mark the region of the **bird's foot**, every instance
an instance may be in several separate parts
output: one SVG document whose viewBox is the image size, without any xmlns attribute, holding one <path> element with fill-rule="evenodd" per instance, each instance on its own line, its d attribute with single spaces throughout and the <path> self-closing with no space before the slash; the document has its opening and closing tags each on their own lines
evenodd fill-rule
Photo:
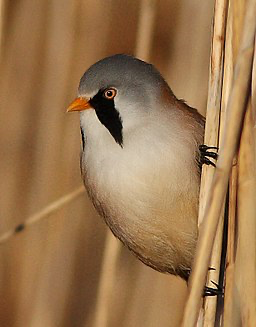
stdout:
<svg viewBox="0 0 256 327">
<path fill-rule="evenodd" d="M 223 296 L 224 294 L 224 292 L 223 287 L 222 287 L 213 281 L 210 282 L 217 288 L 215 288 L 207 286 L 204 287 L 203 296 L 203 297 L 210 296 Z M 191 270 L 185 270 L 182 275 L 179 275 L 188 282 L 189 277 L 191 272 Z M 212 271 L 217 270 L 214 268 L 209 266 L 208 271 Z"/>
<path fill-rule="evenodd" d="M 224 294 L 224 292 L 223 287 L 222 287 L 213 281 L 210 282 L 217 288 L 208 287 L 210 286 L 205 286 L 203 294 L 203 297 L 210 296 L 223 296 Z"/>
<path fill-rule="evenodd" d="M 212 158 L 216 160 L 217 160 L 218 156 L 218 153 L 213 151 L 207 151 L 210 150 L 214 150 L 218 151 L 218 147 L 212 147 L 202 144 L 204 145 L 199 145 L 200 159 L 200 163 L 201 165 L 205 164 L 207 165 L 211 165 L 215 167 L 216 167 L 215 163 L 208 158 Z"/>
</svg>

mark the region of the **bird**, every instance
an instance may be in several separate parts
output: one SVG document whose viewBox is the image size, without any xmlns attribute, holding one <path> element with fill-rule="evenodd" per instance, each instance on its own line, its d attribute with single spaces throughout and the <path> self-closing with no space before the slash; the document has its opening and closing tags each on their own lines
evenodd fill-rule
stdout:
<svg viewBox="0 0 256 327">
<path fill-rule="evenodd" d="M 114 235 L 143 263 L 160 272 L 176 275 L 187 281 L 191 270 L 198 236 L 198 227 L 197 223 L 199 200 L 200 179 L 202 163 L 213 164 L 207 157 L 217 158 L 207 152 L 208 147 L 203 145 L 205 118 L 196 110 L 177 98 L 158 70 L 151 64 L 130 55 L 117 54 L 102 59 L 89 67 L 80 80 L 77 97 L 68 107 L 67 112 L 79 111 L 82 140 L 80 163 L 82 178 L 89 197 L 98 213 L 104 220 Z"/>
</svg>

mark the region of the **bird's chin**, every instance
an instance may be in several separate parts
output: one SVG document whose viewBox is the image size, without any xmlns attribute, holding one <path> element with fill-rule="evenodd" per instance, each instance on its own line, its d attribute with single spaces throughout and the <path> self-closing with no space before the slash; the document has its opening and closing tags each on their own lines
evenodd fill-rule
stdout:
<svg viewBox="0 0 256 327">
<path fill-rule="evenodd" d="M 97 117 L 94 109 L 90 109 L 90 110 L 81 111 L 80 114 L 80 126 L 85 128 L 86 129 L 90 127 L 91 126 L 97 126 L 98 124 Z"/>
<path fill-rule="evenodd" d="M 80 112 L 80 126 L 84 133 L 86 137 L 86 147 L 88 151 L 97 155 L 106 153 L 106 151 L 119 150 L 120 146 L 116 142 L 112 136 L 109 131 L 99 120 L 94 109 L 90 110 L 87 110 L 83 112 Z"/>
</svg>

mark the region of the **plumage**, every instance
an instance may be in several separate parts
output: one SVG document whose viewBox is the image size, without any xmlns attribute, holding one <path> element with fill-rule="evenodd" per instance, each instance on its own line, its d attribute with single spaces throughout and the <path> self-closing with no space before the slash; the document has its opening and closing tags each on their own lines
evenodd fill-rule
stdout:
<svg viewBox="0 0 256 327">
<path fill-rule="evenodd" d="M 82 77 L 79 88 L 79 97 L 87 101 L 92 109 L 80 111 L 80 122 L 84 145 L 81 155 L 81 170 L 84 184 L 95 207 L 115 235 L 144 263 L 159 271 L 179 275 L 183 278 L 187 279 L 194 255 L 197 238 L 197 224 L 200 172 L 198 164 L 199 153 L 198 146 L 203 143 L 204 119 L 197 111 L 175 97 L 173 93 L 161 75 L 153 66 L 131 56 L 123 55 L 116 55 L 104 59 L 91 66 Z M 104 93 L 108 88 L 113 88 L 117 91 L 113 100 L 103 99 Z M 115 136 L 116 131 L 121 131 L 122 138 L 118 141 Z"/>
</svg>

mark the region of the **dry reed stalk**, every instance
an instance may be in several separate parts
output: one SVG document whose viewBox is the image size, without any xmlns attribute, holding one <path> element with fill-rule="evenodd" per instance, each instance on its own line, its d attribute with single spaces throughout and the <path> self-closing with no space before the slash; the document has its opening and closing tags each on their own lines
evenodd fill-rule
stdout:
<svg viewBox="0 0 256 327">
<path fill-rule="evenodd" d="M 253 125 L 255 137 L 256 137 L 256 39 L 255 41 L 254 58 L 253 64 L 252 77 L 252 86 L 251 95 L 252 113 Z"/>
<path fill-rule="evenodd" d="M 65 205 L 71 202 L 79 196 L 85 192 L 84 186 L 81 186 L 74 191 L 70 193 L 65 195 L 57 200 L 51 203 L 39 211 L 28 218 L 22 223 L 16 226 L 15 228 L 8 231 L 4 233 L 0 236 L 0 245 L 4 243 L 13 236 L 19 232 L 39 221 L 47 217 L 60 209 Z"/>
<path fill-rule="evenodd" d="M 235 281 L 239 295 L 240 303 L 241 320 L 243 326 L 254 327 L 256 326 L 256 218 L 256 200 L 255 202 L 256 186 L 255 159 L 255 142 L 253 128 L 251 107 L 250 100 L 246 114 L 241 139 L 238 160 L 238 185 L 237 208 L 238 226 L 237 249 L 235 271 Z"/>
<path fill-rule="evenodd" d="M 0 54 L 1 56 L 2 48 L 3 35 L 3 31 L 4 15 L 4 10 L 5 2 L 4 0 L 0 0 Z"/>
<path fill-rule="evenodd" d="M 215 2 L 213 28 L 212 45 L 210 63 L 209 81 L 208 98 L 206 119 L 205 136 L 204 143 L 210 146 L 218 146 L 220 117 L 221 113 L 221 101 L 223 78 L 223 69 L 224 47 L 226 24 L 226 20 L 228 1 L 226 0 L 218 0 Z M 203 166 L 200 191 L 199 214 L 199 226 L 202 222 L 205 210 L 206 201 L 212 181 L 214 172 L 214 168 L 211 166 Z M 220 223 L 216 234 L 210 266 L 215 268 L 215 270 L 209 272 L 209 279 L 218 282 L 221 248 L 222 241 L 223 219 Z M 198 322 L 198 326 L 203 323 L 207 326 L 214 326 L 216 306 L 217 301 L 216 297 L 209 297 L 205 299 L 204 306 L 204 318 Z"/>
<path fill-rule="evenodd" d="M 251 95 L 252 101 L 252 105 L 253 125 L 255 129 L 256 117 L 256 48 L 255 46 L 254 55 L 253 69 L 252 74 L 252 97 Z M 256 39 L 255 42 L 256 44 Z"/>
<path fill-rule="evenodd" d="M 97 297 L 96 308 L 93 325 L 97 327 L 103 327 L 108 325 L 109 312 L 112 310 L 110 305 L 111 301 L 111 296 L 115 279 L 115 273 L 121 246 L 119 241 L 109 232 L 107 232 L 104 255 L 101 270 L 101 274 L 98 287 L 98 292 Z"/>
<path fill-rule="evenodd" d="M 236 226 L 237 184 L 237 158 L 234 158 L 233 165 L 231 172 L 229 183 L 229 201 L 228 224 L 228 232 L 226 260 L 224 305 L 223 316 L 223 322 L 224 326 L 232 326 L 233 322 L 233 293 L 235 254 L 235 230 Z M 233 71 L 235 58 L 239 44 L 234 43 L 239 40 L 234 38 L 234 28 L 233 30 L 234 22 L 234 1 L 230 0 L 228 13 L 226 38 L 225 49 L 225 56 L 224 79 L 223 92 L 222 96 L 223 104 L 227 104 L 230 92 L 233 75 Z"/>
<path fill-rule="evenodd" d="M 235 261 L 235 246 L 236 238 L 235 240 L 236 222 L 236 217 L 237 195 L 237 170 L 236 157 L 233 165 L 229 182 L 229 202 L 228 225 L 228 230 L 227 235 L 228 233 L 227 248 L 226 261 L 225 284 L 224 302 L 223 319 L 223 325 L 226 327 L 233 327 L 233 316 L 234 318 L 233 309 L 233 287 L 234 283 Z"/>
<path fill-rule="evenodd" d="M 116 241 L 115 239 L 108 230 L 105 246 L 102 269 L 101 270 L 97 299 L 93 326 L 98 327 L 106 327 L 108 324 L 110 308 L 107 303 L 111 301 L 111 295 L 114 283 L 115 269 L 117 264 L 117 260 L 121 247 L 121 243 Z M 141 5 L 136 44 L 135 55 L 144 60 L 148 60 L 153 39 L 153 29 L 155 18 L 156 0 L 142 0 Z"/>
<path fill-rule="evenodd" d="M 140 58 L 143 60 L 148 60 L 150 56 L 153 35 L 153 31 L 155 19 L 156 11 L 156 0 L 142 0 L 141 7 L 141 12 L 138 30 L 137 35 L 136 49 L 135 50 L 136 57 Z"/>
<path fill-rule="evenodd" d="M 248 92 L 251 75 L 256 22 L 255 18 L 256 8 L 256 0 L 249 0 L 247 5 L 242 40 L 236 63 L 235 72 L 227 108 L 228 122 L 226 126 L 217 164 L 205 210 L 204 220 L 199 237 L 196 255 L 192 272 L 189 295 L 184 314 L 182 326 L 185 327 L 195 326 L 200 307 L 201 298 L 204 286 L 215 235 L 217 228 L 221 211 L 225 197 L 233 159 L 238 145 L 238 141 L 242 126 L 242 123 L 246 107 L 246 96 Z"/>
<path fill-rule="evenodd" d="M 224 42 L 226 19 L 227 0 L 216 0 L 215 5 L 215 12 L 213 26 L 212 45 L 210 63 L 208 97 L 206 117 L 205 134 L 204 143 L 210 146 L 218 146 L 219 128 L 219 122 L 221 101 L 223 70 Z M 199 217 L 198 222 L 199 226 L 202 223 L 205 210 L 206 200 L 210 187 L 214 172 L 214 168 L 210 166 L 203 165 L 200 192 Z"/>
<path fill-rule="evenodd" d="M 213 246 L 211 259 L 209 266 L 215 269 L 208 272 L 208 283 L 210 287 L 214 287 L 212 286 L 211 281 L 218 283 L 219 279 L 221 257 L 222 245 L 223 229 L 224 219 L 224 206 L 220 215 L 220 219 L 218 225 Z M 208 327 L 214 327 L 215 325 L 216 316 L 217 300 L 217 296 L 209 296 L 204 299 L 203 312 L 204 310 L 203 326 Z"/>
</svg>

